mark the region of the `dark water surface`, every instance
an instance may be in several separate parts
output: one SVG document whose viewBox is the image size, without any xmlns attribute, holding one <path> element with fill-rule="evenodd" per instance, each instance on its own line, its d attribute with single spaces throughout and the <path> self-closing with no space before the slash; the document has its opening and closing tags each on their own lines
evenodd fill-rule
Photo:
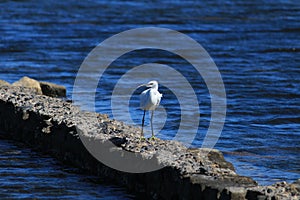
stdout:
<svg viewBox="0 0 300 200">
<path fill-rule="evenodd" d="M 0 198 L 5 199 L 85 199 L 133 199 L 135 196 L 127 194 L 124 189 L 113 185 L 103 184 L 97 184 L 100 182 L 96 177 L 85 175 L 72 168 L 63 167 L 54 159 L 46 155 L 38 154 L 27 148 L 19 145 L 16 145 L 10 141 L 4 140 L 0 140 Z"/>
<path fill-rule="evenodd" d="M 227 96 L 227 117 L 221 137 L 215 147 L 224 152 L 228 160 L 232 161 L 239 174 L 250 176 L 262 184 L 269 184 L 279 180 L 292 181 L 300 178 L 300 38 L 300 5 L 299 1 L 228 1 L 214 1 L 205 2 L 189 1 L 153 1 L 149 3 L 124 1 L 60 1 L 55 3 L 46 1 L 0 1 L 1 9 L 0 78 L 12 83 L 25 75 L 44 81 L 49 81 L 65 85 L 70 99 L 76 74 L 83 60 L 94 47 L 107 38 L 127 29 L 149 26 L 155 26 L 173 29 L 186 34 L 200 43 L 214 60 L 220 71 L 225 85 Z M 128 66 L 134 66 L 151 62 L 167 64 L 175 68 L 181 68 L 194 88 L 200 101 L 201 119 L 197 137 L 193 144 L 200 147 L 210 119 L 210 96 L 202 80 L 198 80 L 184 67 L 189 64 L 182 59 L 164 52 L 141 51 L 129 54 L 117 60 L 101 82 L 96 99 L 96 111 L 110 114 L 110 96 L 113 88 L 120 76 L 128 70 Z M 170 139 L 180 120 L 180 108 L 176 99 L 167 89 L 162 87 L 161 92 L 165 94 L 162 104 L 168 110 L 167 121 L 159 137 Z M 137 108 L 137 98 L 133 98 L 130 110 L 134 122 L 139 124 L 141 113 Z M 160 121 L 160 115 L 156 115 L 156 120 Z"/>
</svg>

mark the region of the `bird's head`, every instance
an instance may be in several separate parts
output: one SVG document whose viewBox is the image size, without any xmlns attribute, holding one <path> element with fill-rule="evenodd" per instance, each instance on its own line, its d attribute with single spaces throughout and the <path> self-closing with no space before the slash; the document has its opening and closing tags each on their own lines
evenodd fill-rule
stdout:
<svg viewBox="0 0 300 200">
<path fill-rule="evenodd" d="M 153 88 L 158 88 L 158 82 L 153 80 L 147 83 L 148 84 L 143 84 L 137 87 L 138 88 L 142 87 Z"/>
</svg>

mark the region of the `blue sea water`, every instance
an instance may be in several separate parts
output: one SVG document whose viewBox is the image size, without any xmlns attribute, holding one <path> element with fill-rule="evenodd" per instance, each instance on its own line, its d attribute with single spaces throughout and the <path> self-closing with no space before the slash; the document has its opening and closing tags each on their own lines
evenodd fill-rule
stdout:
<svg viewBox="0 0 300 200">
<path fill-rule="evenodd" d="M 104 40 L 116 34 L 133 28 L 154 27 L 169 28 L 188 35 L 203 46 L 217 65 L 223 79 L 226 91 L 227 109 L 225 124 L 221 135 L 215 147 L 223 152 L 228 160 L 233 163 L 238 173 L 252 177 L 261 184 L 269 184 L 278 181 L 293 181 L 300 178 L 300 45 L 300 3 L 296 1 L 236 1 L 153 1 L 149 2 L 113 1 L 61 1 L 53 2 L 43 1 L 1 1 L 2 8 L 0 22 L 1 42 L 0 78 L 12 83 L 25 75 L 43 81 L 48 81 L 67 86 L 68 98 L 72 98 L 73 85 L 80 65 L 91 50 Z M 169 52 L 148 49 L 132 52 L 121 57 L 112 64 L 98 84 L 96 99 L 96 111 L 111 114 L 111 95 L 115 85 L 122 75 L 133 67 L 146 63 L 161 63 L 181 70 L 196 91 L 201 113 L 200 124 L 193 145 L 200 147 L 207 130 L 211 116 L 210 94 L 200 75 L 195 75 L 185 60 Z M 164 95 L 161 103 L 167 114 L 166 123 L 158 136 L 164 139 L 172 139 L 179 126 L 181 113 L 178 99 L 170 90 L 162 85 L 160 90 Z M 139 124 L 142 112 L 138 109 L 138 91 L 136 91 L 131 100 L 129 108 L 131 118 L 135 124 Z M 157 123 L 165 120 L 161 115 L 154 115 Z M 126 83 L 127 87 L 137 87 L 133 81 Z M 185 132 L 189 134 L 188 122 Z"/>
<path fill-rule="evenodd" d="M 37 153 L 28 148 L 10 141 L 0 139 L 0 182 L 0 198 L 3 199 L 125 199 L 135 199 L 134 195 L 128 193 L 124 188 L 116 186 L 96 177 L 84 174 L 80 170 L 64 166 L 52 158 L 47 155 Z"/>
</svg>

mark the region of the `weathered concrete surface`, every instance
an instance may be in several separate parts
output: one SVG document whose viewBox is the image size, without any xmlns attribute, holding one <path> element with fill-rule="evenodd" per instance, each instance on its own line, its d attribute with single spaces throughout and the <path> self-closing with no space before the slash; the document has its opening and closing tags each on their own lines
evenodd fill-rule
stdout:
<svg viewBox="0 0 300 200">
<path fill-rule="evenodd" d="M 220 151 L 212 150 L 207 154 L 208 149 L 188 149 L 179 142 L 158 140 L 152 141 L 141 141 L 139 137 L 140 129 L 135 127 L 129 126 L 121 122 L 109 119 L 106 115 L 84 112 L 78 108 L 60 99 L 33 94 L 32 89 L 15 87 L 0 87 L 0 131 L 8 133 L 7 137 L 22 141 L 36 148 L 48 152 L 63 161 L 86 170 L 91 173 L 109 179 L 125 186 L 129 189 L 138 193 L 143 193 L 143 197 L 149 199 L 260 199 L 300 199 L 299 184 L 285 184 L 281 186 L 259 186 L 250 178 L 237 175 L 231 163 L 227 162 Z M 130 152 L 144 162 L 154 163 L 165 168 L 156 171 L 145 173 L 129 173 L 116 170 L 106 166 L 93 157 L 87 150 L 79 138 L 79 133 L 83 141 L 92 141 L 91 145 L 97 145 L 103 152 L 110 153 L 111 162 L 121 159 L 125 152 Z M 106 149 L 107 145 L 112 142 L 116 146 Z M 92 120 L 96 114 L 97 126 Z"/>
<path fill-rule="evenodd" d="M 279 182 L 274 184 L 270 186 L 258 186 L 250 189 L 248 190 L 246 198 L 250 199 L 252 199 L 250 198 L 274 200 L 272 199 L 279 200 L 299 200 L 300 198 L 300 178 L 299 180 L 293 183 L 294 184 L 289 184 L 285 182 Z"/>
</svg>

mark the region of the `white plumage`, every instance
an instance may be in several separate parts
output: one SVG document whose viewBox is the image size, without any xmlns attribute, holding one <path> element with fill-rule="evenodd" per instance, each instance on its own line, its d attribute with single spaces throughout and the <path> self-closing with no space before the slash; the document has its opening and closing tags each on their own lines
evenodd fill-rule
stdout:
<svg viewBox="0 0 300 200">
<path fill-rule="evenodd" d="M 150 81 L 149 83 L 141 85 L 137 88 L 144 86 L 149 88 L 148 89 L 142 92 L 140 96 L 140 108 L 145 111 L 144 112 L 142 122 L 142 132 L 141 134 L 143 138 L 144 134 L 143 136 L 143 131 L 145 112 L 148 110 L 152 111 L 151 112 L 151 121 L 152 138 L 154 138 L 153 123 L 153 114 L 155 109 L 159 106 L 161 99 L 162 95 L 158 90 L 158 82 L 156 81 Z"/>
</svg>

